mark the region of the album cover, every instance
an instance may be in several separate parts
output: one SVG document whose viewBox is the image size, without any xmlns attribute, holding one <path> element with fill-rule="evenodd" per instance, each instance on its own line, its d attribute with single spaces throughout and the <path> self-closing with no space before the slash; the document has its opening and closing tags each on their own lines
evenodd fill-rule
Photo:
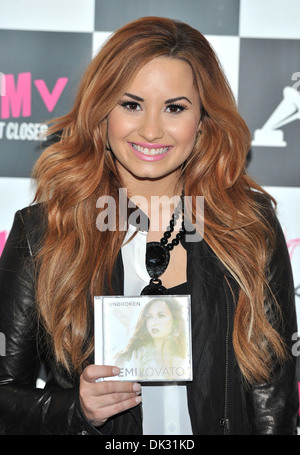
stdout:
<svg viewBox="0 0 300 455">
<path fill-rule="evenodd" d="M 136 296 L 132 297 L 116 296 L 95 297 L 94 301 L 95 327 L 95 363 L 99 365 L 114 365 L 120 367 L 120 374 L 112 378 L 105 378 L 110 380 L 137 381 L 187 381 L 192 380 L 191 320 L 190 312 L 190 296 L 164 295 L 162 296 Z"/>
</svg>

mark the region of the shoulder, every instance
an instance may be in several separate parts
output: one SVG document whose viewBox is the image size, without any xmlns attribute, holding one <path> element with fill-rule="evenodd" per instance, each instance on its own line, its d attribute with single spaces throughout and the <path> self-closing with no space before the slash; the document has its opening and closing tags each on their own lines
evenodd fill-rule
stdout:
<svg viewBox="0 0 300 455">
<path fill-rule="evenodd" d="M 275 217 L 276 217 L 276 202 L 269 194 L 256 191 L 252 190 L 250 194 L 251 194 L 252 200 L 260 216 L 266 217 L 268 219 Z"/>
<path fill-rule="evenodd" d="M 12 228 L 12 232 L 18 233 L 21 241 L 26 241 L 28 245 L 31 254 L 34 254 L 39 248 L 46 232 L 47 226 L 47 219 L 46 214 L 45 205 L 41 203 L 37 204 L 31 205 L 20 210 L 15 214 L 14 222 Z"/>
<path fill-rule="evenodd" d="M 20 281 L 30 283 L 29 277 L 33 272 L 32 259 L 39 248 L 43 239 L 45 231 L 43 219 L 44 219 L 44 211 L 40 203 L 39 205 L 27 207 L 21 210 L 17 211 L 0 259 L 0 276 L 2 283 L 11 283 L 12 286 L 17 286 L 13 277 L 21 276 Z"/>
<path fill-rule="evenodd" d="M 46 213 L 45 206 L 42 202 L 37 204 L 31 205 L 20 210 L 17 213 L 20 217 L 25 226 L 30 230 L 32 230 L 37 224 L 41 224 L 45 218 Z"/>
</svg>

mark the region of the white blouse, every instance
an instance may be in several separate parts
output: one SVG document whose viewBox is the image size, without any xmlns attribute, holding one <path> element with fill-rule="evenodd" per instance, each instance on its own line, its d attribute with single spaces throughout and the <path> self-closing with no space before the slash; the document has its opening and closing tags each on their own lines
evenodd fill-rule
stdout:
<svg viewBox="0 0 300 455">
<path fill-rule="evenodd" d="M 143 434 L 148 435 L 193 435 L 187 402 L 187 392 L 185 383 L 172 383 L 169 385 L 142 385 L 143 429 Z M 124 269 L 124 296 L 135 296 L 139 295 L 144 287 L 149 284 L 150 278 L 145 265 L 147 232 L 139 230 L 132 240 L 125 244 L 136 231 L 136 227 L 129 224 L 129 228 L 125 238 L 124 244 L 121 250 Z"/>
</svg>

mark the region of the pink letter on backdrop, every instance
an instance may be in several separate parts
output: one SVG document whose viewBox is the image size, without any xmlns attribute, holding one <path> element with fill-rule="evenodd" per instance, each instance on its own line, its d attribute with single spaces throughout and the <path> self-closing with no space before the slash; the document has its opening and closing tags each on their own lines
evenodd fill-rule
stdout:
<svg viewBox="0 0 300 455">
<path fill-rule="evenodd" d="M 296 247 L 300 247 L 300 238 L 297 238 L 293 239 L 286 239 L 287 244 L 289 251 L 290 259 L 294 258 L 293 257 L 294 252 L 296 248 Z"/>
<path fill-rule="evenodd" d="M 5 75 L 6 89 L 6 95 L 1 98 L 2 103 L 1 114 L 1 118 L 6 119 L 10 117 L 10 109 L 11 107 L 12 117 L 16 118 L 21 116 L 25 117 L 29 117 L 31 114 L 31 73 L 27 72 L 25 73 L 20 73 L 18 77 L 17 89 L 15 85 L 14 74 L 9 74 Z M 20 112 L 22 107 L 22 113 Z"/>
<path fill-rule="evenodd" d="M 53 89 L 52 93 L 50 93 L 46 85 L 44 80 L 40 79 L 41 80 L 35 80 L 34 82 L 36 86 L 36 87 L 40 94 L 49 112 L 52 112 L 68 81 L 68 78 L 59 78 L 56 83 Z"/>
<path fill-rule="evenodd" d="M 8 233 L 6 231 L 2 231 L 1 233 L 0 231 L 0 257 L 2 253 L 2 251 L 3 251 L 7 236 Z"/>
</svg>

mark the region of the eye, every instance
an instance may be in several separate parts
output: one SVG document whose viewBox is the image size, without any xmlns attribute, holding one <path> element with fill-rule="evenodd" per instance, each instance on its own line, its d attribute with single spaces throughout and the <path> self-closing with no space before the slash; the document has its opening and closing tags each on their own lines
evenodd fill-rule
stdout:
<svg viewBox="0 0 300 455">
<path fill-rule="evenodd" d="M 134 101 L 120 101 L 119 104 L 120 106 L 129 111 L 136 111 L 141 110 L 141 108 L 140 104 Z"/>
<path fill-rule="evenodd" d="M 159 313 L 158 315 L 159 319 L 165 318 L 166 317 L 165 313 Z"/>
<path fill-rule="evenodd" d="M 177 104 L 170 104 L 172 105 L 168 105 L 166 109 L 167 111 L 168 112 L 172 114 L 179 114 L 185 110 L 187 110 L 187 107 L 185 105 Z"/>
</svg>

